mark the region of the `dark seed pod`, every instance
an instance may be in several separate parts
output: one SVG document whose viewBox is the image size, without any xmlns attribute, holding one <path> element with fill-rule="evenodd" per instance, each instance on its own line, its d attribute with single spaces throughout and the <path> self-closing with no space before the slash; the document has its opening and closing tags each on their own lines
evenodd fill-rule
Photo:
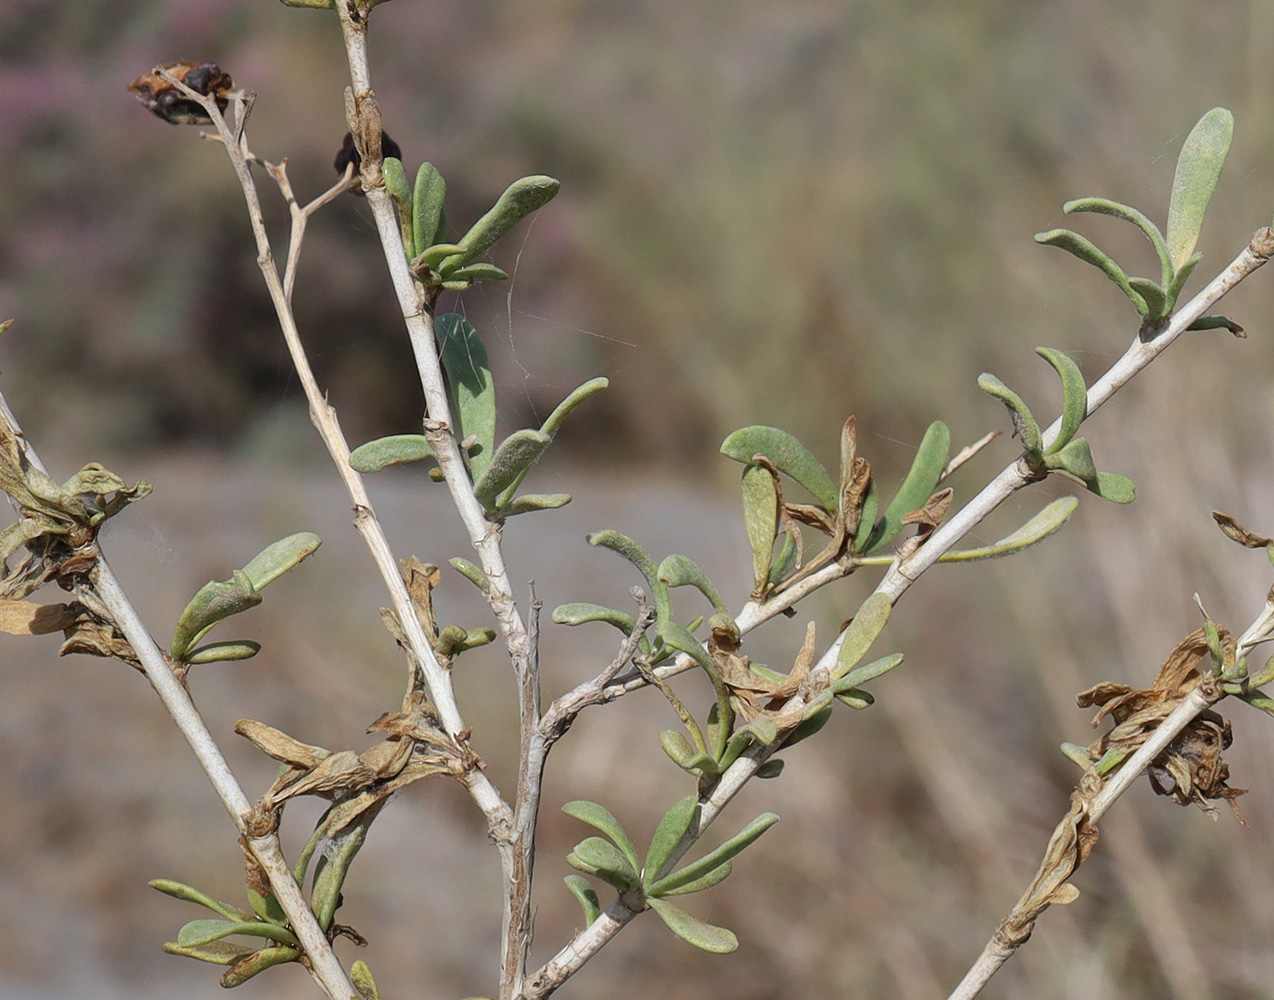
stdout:
<svg viewBox="0 0 1274 1000">
<path fill-rule="evenodd" d="M 190 124 L 204 125 L 211 124 L 211 118 L 199 103 L 186 97 L 174 86 L 162 78 L 156 70 L 152 70 L 130 83 L 129 88 L 152 113 L 175 125 Z M 231 77 L 213 62 L 179 61 L 161 67 L 196 92 L 214 98 L 219 109 L 223 111 L 228 106 L 229 94 L 234 88 Z"/>
<path fill-rule="evenodd" d="M 361 166 L 361 157 L 356 148 L 352 134 L 347 132 L 334 161 L 334 166 L 338 174 L 344 174 L 347 166 L 353 164 L 356 175 Z M 381 137 L 382 157 L 402 159 L 402 151 L 396 142 L 382 130 Z M 363 195 L 361 188 L 352 187 L 351 192 L 359 196 Z"/>
</svg>

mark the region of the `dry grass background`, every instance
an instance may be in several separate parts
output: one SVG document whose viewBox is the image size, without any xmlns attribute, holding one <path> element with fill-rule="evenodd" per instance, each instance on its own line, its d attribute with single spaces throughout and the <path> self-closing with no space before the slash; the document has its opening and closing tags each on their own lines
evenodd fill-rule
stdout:
<svg viewBox="0 0 1274 1000">
<path fill-rule="evenodd" d="M 941 415 L 961 442 L 1005 421 L 973 381 L 989 368 L 1035 399 L 1056 391 L 1034 345 L 1062 347 L 1094 378 L 1133 335 L 1132 314 L 1112 285 L 1029 236 L 1057 224 L 1065 198 L 1105 193 L 1162 217 L 1177 149 L 1190 123 L 1217 103 L 1235 110 L 1236 142 L 1203 237 L 1201 275 L 1221 267 L 1274 209 L 1274 11 L 1264 2 L 894 3 L 400 0 L 375 12 L 377 93 L 411 165 L 427 157 L 448 176 L 454 219 L 471 219 L 512 176 L 541 170 L 564 180 L 563 194 L 503 256 L 516 282 L 459 303 L 489 336 L 509 427 L 533 417 L 590 374 L 613 379 L 536 473 L 540 487 L 576 493 L 572 507 L 509 526 L 515 579 L 534 579 L 547 607 L 575 598 L 621 600 L 632 582 L 619 561 L 582 544 L 584 531 L 616 526 L 656 552 L 686 551 L 738 602 L 748 574 L 731 468 L 714 454 L 723 433 L 746 421 L 786 425 L 830 460 L 839 421 L 856 411 L 867 452 L 886 479 L 901 473 L 926 423 Z M 241 624 L 267 646 L 258 660 L 197 675 L 194 690 L 251 794 L 272 771 L 229 733 L 234 719 L 252 715 L 314 743 L 346 746 L 397 697 L 401 667 L 374 613 L 381 601 L 332 473 L 324 469 L 260 292 L 237 189 L 217 150 L 145 116 L 123 85 L 158 60 L 214 57 L 260 96 L 251 133 L 262 156 L 288 156 L 299 191 L 325 186 L 341 133 L 338 35 L 327 16 L 260 2 L 14 2 L 0 40 L 0 145 L 8 181 L 0 195 L 0 312 L 20 319 L 0 344 L 4 390 L 45 458 L 65 475 L 92 459 L 158 488 L 107 532 L 107 552 L 161 639 L 189 595 L 283 533 L 310 527 L 327 544 Z M 882 642 L 909 662 L 877 685 L 878 707 L 842 717 L 735 807 L 735 826 L 768 807 L 784 816 L 724 886 L 690 905 L 740 933 L 735 957 L 701 957 L 647 918 L 627 930 L 563 996 L 944 997 L 1031 873 L 1076 773 L 1055 746 L 1091 737 L 1072 695 L 1102 679 L 1146 683 L 1167 651 L 1198 623 L 1192 592 L 1235 629 L 1256 613 L 1270 580 L 1261 556 L 1226 543 L 1206 515 L 1221 508 L 1267 533 L 1273 525 L 1270 274 L 1259 273 L 1226 304 L 1252 339 L 1205 333 L 1180 344 L 1100 414 L 1089 433 L 1100 463 L 1138 481 L 1139 503 L 1121 510 L 1087 497 L 1064 536 L 1007 564 L 938 570 L 905 599 Z M 237 900 L 237 856 L 230 825 L 143 681 L 115 664 L 53 658 L 54 642 L 0 642 L 0 998 L 218 996 L 214 970 L 160 954 L 158 944 L 193 913 L 144 887 L 147 877 L 175 876 Z M 1266 719 L 1239 705 L 1232 768 L 1251 827 L 1178 809 L 1140 786 L 1108 820 L 1073 907 L 1052 910 L 988 997 L 1274 997 L 1270 873 L 1274 736 Z M 416 785 L 378 821 L 341 915 L 372 939 L 366 957 L 388 997 L 470 995 L 492 982 L 496 864 L 475 813 L 454 788 Z M 354 440 L 413 427 L 419 399 L 397 376 L 406 358 L 365 208 L 349 198 L 316 222 L 297 292 L 303 332 Z M 537 957 L 547 957 L 580 918 L 559 880 L 580 830 L 553 810 L 573 796 L 602 800 L 638 832 L 685 789 L 653 738 L 672 718 L 653 698 L 637 697 L 592 716 L 555 752 L 539 873 Z M 464 548 L 439 494 L 408 477 L 375 482 L 373 495 L 402 551 L 440 562 Z M 461 661 L 470 718 L 498 779 L 509 777 L 512 684 L 493 653 Z M 574 683 L 612 655 L 610 635 L 548 629 L 544 658 L 550 692 Z M 853 579 L 749 648 L 763 662 L 786 663 L 808 616 L 833 627 L 870 585 Z M 298 969 L 245 985 L 246 996 L 313 996 Z M 954 484 L 965 496 L 1016 452 L 1001 441 Z M 990 539 L 1064 488 L 1048 482 L 1012 504 Z M 441 605 L 472 625 L 481 618 L 462 580 L 449 579 Z M 1084 229 L 1145 262 L 1143 243 L 1098 218 Z"/>
</svg>

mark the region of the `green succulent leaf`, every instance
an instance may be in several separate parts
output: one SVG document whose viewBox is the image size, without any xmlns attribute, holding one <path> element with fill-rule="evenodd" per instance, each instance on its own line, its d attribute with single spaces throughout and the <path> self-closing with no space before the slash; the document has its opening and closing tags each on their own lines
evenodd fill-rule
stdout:
<svg viewBox="0 0 1274 1000">
<path fill-rule="evenodd" d="M 581 872 L 599 878 L 622 892 L 634 891 L 640 886 L 640 880 L 635 867 L 620 849 L 609 841 L 599 837 L 590 837 L 579 843 L 567 858 L 568 863 Z"/>
<path fill-rule="evenodd" d="M 675 730 L 662 730 L 659 735 L 661 747 L 671 760 L 681 768 L 691 774 L 717 774 L 718 770 L 715 759 L 707 752 L 706 747 L 699 749 L 682 733 Z"/>
<path fill-rule="evenodd" d="M 761 592 L 770 581 L 771 568 L 773 564 L 774 545 L 778 530 L 779 519 L 777 490 L 769 470 L 755 463 L 744 465 L 741 483 L 745 526 L 753 561 L 753 592 Z M 785 543 L 791 542 L 785 534 Z"/>
<path fill-rule="evenodd" d="M 1167 241 L 1174 270 L 1182 269 L 1193 253 L 1201 230 L 1204 217 L 1229 151 L 1233 133 L 1233 115 L 1226 109 L 1218 107 L 1207 112 L 1195 125 L 1184 142 L 1177 164 L 1168 212 Z"/>
<path fill-rule="evenodd" d="M 603 377 L 597 377 L 586 382 L 571 392 L 552 412 L 541 427 L 540 432 L 551 437 L 555 436 L 567 416 L 575 409 L 585 401 L 608 387 L 610 381 Z"/>
<path fill-rule="evenodd" d="M 596 892 L 588 881 L 580 875 L 569 875 L 564 878 L 565 885 L 579 903 L 582 909 L 586 926 L 597 920 L 601 913 L 600 902 Z"/>
<path fill-rule="evenodd" d="M 485 572 L 478 566 L 471 561 L 462 557 L 454 557 L 448 561 L 453 568 L 477 587 L 484 595 L 490 591 L 490 582 Z"/>
<path fill-rule="evenodd" d="M 217 900 L 203 892 L 183 883 L 168 879 L 154 879 L 147 884 L 160 892 L 180 900 L 192 902 L 205 907 L 218 914 L 226 920 L 243 922 L 252 920 L 251 916 L 238 908 Z"/>
<path fill-rule="evenodd" d="M 414 247 L 417 252 L 423 252 L 437 240 L 440 219 L 446 192 L 445 182 L 435 167 L 429 163 L 423 163 L 417 172 L 413 193 L 413 204 L 411 216 Z"/>
<path fill-rule="evenodd" d="M 493 206 L 458 242 L 459 251 L 442 262 L 438 270 L 445 277 L 482 253 L 510 231 L 523 219 L 550 201 L 558 192 L 561 184 L 553 178 L 541 175 L 522 178 L 510 185 Z"/>
<path fill-rule="evenodd" d="M 630 636 L 636 624 L 635 618 L 626 612 L 587 602 L 572 602 L 558 607 L 552 613 L 552 622 L 559 624 L 573 626 L 599 621 L 613 625 Z"/>
<path fill-rule="evenodd" d="M 311 897 L 311 908 L 324 932 L 330 927 L 341 900 L 341 891 L 350 866 L 365 840 L 367 829 L 376 814 L 376 809 L 363 814 L 331 840 L 323 855 L 316 864 Z"/>
<path fill-rule="evenodd" d="M 1057 437 L 1047 449 L 1046 454 L 1055 453 L 1069 443 L 1087 415 L 1087 388 L 1082 374 L 1076 363 L 1067 355 L 1056 349 L 1040 347 L 1035 351 L 1055 369 L 1062 384 L 1063 396 L 1062 422 Z"/>
<path fill-rule="evenodd" d="M 403 434 L 384 437 L 370 441 L 353 450 L 350 455 L 349 464 L 355 471 L 365 474 L 373 473 L 393 465 L 408 463 L 434 457 L 432 447 L 424 436 L 419 434 Z"/>
<path fill-rule="evenodd" d="M 1167 309 L 1166 316 L 1173 309 L 1190 276 L 1202 258 L 1201 253 L 1194 253 L 1176 272 L 1165 290 L 1165 294 L 1167 302 Z"/>
<path fill-rule="evenodd" d="M 223 988 L 232 988 L 242 984 L 270 967 L 295 961 L 302 957 L 303 952 L 298 948 L 283 946 L 276 946 L 258 951 L 238 962 L 221 977 L 220 984 Z"/>
<path fill-rule="evenodd" d="M 266 938 L 281 943 L 299 947 L 299 943 L 294 934 L 287 928 L 278 924 L 257 920 L 242 921 L 202 918 L 186 923 L 178 933 L 177 944 L 183 947 L 198 947 L 232 935 L 240 935 Z"/>
<path fill-rule="evenodd" d="M 773 427 L 754 425 L 734 431 L 724 440 L 720 448 L 721 454 L 746 465 L 753 463 L 755 456 L 762 455 L 780 471 L 808 491 L 828 513 L 836 513 L 838 506 L 838 490 L 823 466 L 792 434 Z"/>
<path fill-rule="evenodd" d="M 1161 265 L 1161 278 L 1165 288 L 1173 273 L 1173 266 L 1168 246 L 1158 227 L 1146 216 L 1136 209 L 1109 199 L 1092 197 L 1070 201 L 1063 206 L 1064 212 L 1093 212 L 1121 218 L 1137 226 L 1152 244 Z"/>
<path fill-rule="evenodd" d="M 845 630 L 836 665 L 832 672 L 832 680 L 838 680 L 847 675 L 867 653 L 888 622 L 892 606 L 887 595 L 875 592 L 864 601 Z"/>
<path fill-rule="evenodd" d="M 1078 500 L 1072 496 L 1056 498 L 1020 528 L 991 545 L 972 549 L 949 552 L 940 557 L 939 562 L 963 562 L 999 557 L 1016 553 L 1041 541 L 1061 528 L 1078 507 Z"/>
<path fill-rule="evenodd" d="M 502 517 L 507 518 L 527 513 L 560 508 L 571 502 L 572 497 L 568 494 L 524 494 L 515 497 L 499 509 Z"/>
<path fill-rule="evenodd" d="M 732 861 L 728 861 L 699 878 L 677 888 L 666 891 L 663 896 L 673 896 L 688 895 L 712 888 L 724 881 L 732 873 L 733 865 Z M 756 777 L 761 777 L 759 770 Z"/>
<path fill-rule="evenodd" d="M 791 575 L 796 568 L 799 549 L 794 539 L 792 532 L 785 530 L 779 548 L 769 572 L 766 582 L 767 586 L 776 586 Z"/>
<path fill-rule="evenodd" d="M 413 268 L 428 266 L 432 271 L 437 272 L 443 260 L 453 256 L 463 249 L 457 244 L 447 243 L 437 243 L 423 250 L 411 263 Z M 440 227 L 445 219 L 445 212 L 443 212 L 440 221 Z"/>
<path fill-rule="evenodd" d="M 1187 329 L 1194 331 L 1199 331 L 1213 329 L 1227 329 L 1237 337 L 1246 338 L 1247 334 L 1243 327 L 1223 315 L 1206 315 L 1192 322 Z"/>
<path fill-rule="evenodd" d="M 868 692 L 855 688 L 849 688 L 834 694 L 835 699 L 855 710 L 863 710 L 874 704 L 874 697 Z"/>
<path fill-rule="evenodd" d="M 258 592 L 270 583 L 314 553 L 322 543 L 320 537 L 311 532 L 299 532 L 276 541 L 265 548 L 243 567 L 243 571 Z"/>
<path fill-rule="evenodd" d="M 252 888 L 247 888 L 246 893 L 249 903 L 255 913 L 261 920 L 280 925 L 288 924 L 288 918 L 277 898 L 272 891 L 267 897 Z"/>
<path fill-rule="evenodd" d="M 480 261 L 465 265 L 451 272 L 444 283 L 444 287 L 455 287 L 459 291 L 476 282 L 483 281 L 495 281 L 508 280 L 509 276 L 505 270 L 492 263 Z"/>
<path fill-rule="evenodd" d="M 635 846 L 618 820 L 609 810 L 597 803 L 585 800 L 576 800 L 566 803 L 562 808 L 562 812 L 601 831 L 622 851 L 634 870 L 641 866 Z"/>
<path fill-rule="evenodd" d="M 461 440 L 473 437 L 480 447 L 470 455 L 470 471 L 476 483 L 492 463 L 496 426 L 496 407 L 495 392 L 486 349 L 471 323 L 458 314 L 448 313 L 436 318 L 435 327 L 442 362 L 447 374 L 457 423 L 456 436 Z"/>
<path fill-rule="evenodd" d="M 840 694 L 877 678 L 892 670 L 902 663 L 905 654 L 895 653 L 855 667 L 835 682 L 832 688 L 834 693 Z"/>
<path fill-rule="evenodd" d="M 737 937 L 727 929 L 704 922 L 665 900 L 657 899 L 648 899 L 649 904 L 672 932 L 686 942 L 704 951 L 715 954 L 725 954 L 735 951 L 738 946 Z"/>
<path fill-rule="evenodd" d="M 1158 321 L 1166 317 L 1171 310 L 1171 304 L 1168 300 L 1164 288 L 1150 279 L 1132 276 L 1129 280 L 1130 286 L 1136 290 L 1146 304 L 1147 310 L 1147 319 L 1153 322 Z"/>
<path fill-rule="evenodd" d="M 352 983 L 359 992 L 362 1000 L 380 1000 L 380 994 L 370 970 L 365 961 L 360 959 L 355 961 L 350 968 L 350 978 Z"/>
<path fill-rule="evenodd" d="M 399 211 L 401 232 L 407 259 L 410 261 L 416 254 L 416 246 L 413 236 L 412 211 L 412 199 L 407 180 L 403 163 L 399 159 L 392 157 L 384 157 L 382 164 L 382 174 L 385 187 L 395 202 Z"/>
<path fill-rule="evenodd" d="M 485 510 L 491 513 L 498 513 L 502 508 L 501 497 L 517 485 L 544 452 L 553 439 L 539 431 L 530 429 L 522 429 L 511 434 L 500 444 L 490 462 L 474 484 L 475 495 Z M 504 501 L 512 498 L 505 496 Z"/>
<path fill-rule="evenodd" d="M 832 708 L 830 695 L 821 705 L 812 711 L 807 711 L 805 717 L 794 729 L 784 742 L 784 747 L 790 747 L 814 735 L 822 729 L 832 717 Z"/>
<path fill-rule="evenodd" d="M 879 500 L 879 491 L 873 478 L 869 485 L 860 514 L 860 522 L 853 541 L 853 551 L 861 553 L 874 532 Z"/>
<path fill-rule="evenodd" d="M 586 536 L 589 544 L 609 549 L 622 556 L 634 565 L 642 574 L 650 590 L 656 609 L 656 621 L 658 625 L 671 620 L 671 604 L 668 588 L 659 580 L 656 566 L 650 556 L 631 538 L 613 530 L 608 529 Z"/>
<path fill-rule="evenodd" d="M 717 590 L 697 563 L 686 556 L 678 554 L 671 554 L 664 559 L 657 570 L 660 581 L 670 588 L 690 586 L 699 590 L 712 604 L 717 613 L 729 616 L 730 612 Z"/>
<path fill-rule="evenodd" d="M 223 939 L 199 946 L 191 947 L 182 946 L 176 942 L 164 942 L 163 952 L 219 965 L 232 965 L 255 953 L 254 947 L 246 942 Z"/>
<path fill-rule="evenodd" d="M 1137 291 L 1131 287 L 1127 273 L 1107 255 L 1084 237 L 1070 230 L 1061 228 L 1035 234 L 1034 240 L 1043 245 L 1056 246 L 1069 252 L 1080 259 L 1097 267 L 1119 286 L 1143 318 L 1149 316 L 1149 310 L 1145 301 Z"/>
<path fill-rule="evenodd" d="M 1097 477 L 1097 470 L 1087 438 L 1075 438 L 1062 449 L 1046 458 L 1046 464 L 1049 468 L 1066 473 L 1078 479 L 1086 485 L 1095 484 Z"/>
<path fill-rule="evenodd" d="M 250 640 L 238 640 L 205 644 L 190 651 L 184 656 L 183 662 L 191 665 L 225 661 L 239 661 L 253 658 L 261 649 L 261 644 Z"/>
<path fill-rule="evenodd" d="M 244 570 L 235 570 L 228 581 L 211 581 L 203 586 L 187 606 L 179 618 L 173 639 L 168 654 L 175 660 L 181 660 L 207 631 L 224 619 L 260 604 L 262 599 Z"/>
<path fill-rule="evenodd" d="M 681 842 L 693 824 L 697 823 L 700 811 L 700 805 L 696 796 L 690 795 L 681 799 L 670 808 L 662 818 L 655 831 L 646 854 L 642 875 L 643 884 L 647 886 L 657 881 L 666 873 L 664 869 L 672 853 Z"/>
<path fill-rule="evenodd" d="M 1090 490 L 1105 499 L 1115 503 L 1126 504 L 1135 501 L 1135 485 L 1131 479 L 1116 473 L 1098 471 L 1095 485 L 1088 485 Z"/>
<path fill-rule="evenodd" d="M 884 515 L 868 537 L 864 552 L 871 553 L 888 544 L 902 530 L 902 519 L 905 514 L 923 507 L 935 490 L 946 464 L 950 443 L 950 432 L 942 421 L 935 421 L 927 430 L 918 449 L 912 465 L 897 494 L 887 508 Z"/>
<path fill-rule="evenodd" d="M 1021 397 L 991 373 L 983 373 L 978 380 L 979 387 L 1002 402 L 1009 411 L 1014 427 L 1014 433 L 1019 437 L 1032 463 L 1038 462 L 1042 452 L 1042 438 L 1039 426 L 1029 408 Z"/>
<path fill-rule="evenodd" d="M 703 857 L 666 876 L 652 881 L 647 888 L 649 896 L 657 897 L 701 878 L 736 856 L 754 842 L 780 819 L 776 813 L 768 812 L 760 815 L 733 837 Z"/>
</svg>

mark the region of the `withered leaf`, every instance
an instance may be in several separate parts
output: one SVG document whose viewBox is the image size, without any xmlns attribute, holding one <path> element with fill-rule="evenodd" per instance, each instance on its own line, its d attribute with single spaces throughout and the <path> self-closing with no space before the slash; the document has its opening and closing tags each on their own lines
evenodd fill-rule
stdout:
<svg viewBox="0 0 1274 1000">
<path fill-rule="evenodd" d="M 43 605 L 32 602 L 0 598 L 0 632 L 16 635 L 41 634 L 65 630 L 73 625 L 82 610 L 78 604 L 57 604 Z"/>
<path fill-rule="evenodd" d="M 235 723 L 234 731 L 247 739 L 268 755 L 295 768 L 313 768 L 331 756 L 331 752 L 321 747 L 305 744 L 270 726 L 253 720 L 243 719 Z"/>
<path fill-rule="evenodd" d="M 1214 510 L 1212 517 L 1225 535 L 1231 539 L 1248 548 L 1264 548 L 1274 545 L 1274 538 L 1260 536 L 1241 525 L 1231 516 Z"/>
</svg>

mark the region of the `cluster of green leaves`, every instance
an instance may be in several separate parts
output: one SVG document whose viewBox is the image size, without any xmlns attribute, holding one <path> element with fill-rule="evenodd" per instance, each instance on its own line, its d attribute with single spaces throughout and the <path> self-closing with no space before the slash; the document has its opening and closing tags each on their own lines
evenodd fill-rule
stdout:
<svg viewBox="0 0 1274 1000">
<path fill-rule="evenodd" d="M 226 581 L 210 581 L 199 590 L 180 615 L 169 649 L 169 655 L 174 664 L 182 666 L 220 661 L 244 660 L 255 656 L 261 647 L 256 641 L 241 639 L 197 645 L 216 624 L 227 618 L 256 606 L 262 602 L 261 589 L 311 555 L 321 545 L 321 539 L 309 531 L 288 536 L 269 545 Z"/>
<path fill-rule="evenodd" d="M 732 872 L 732 859 L 761 836 L 780 818 L 771 812 L 761 814 L 730 839 L 696 861 L 676 869 L 677 850 L 697 826 L 702 806 L 694 795 L 681 798 L 660 820 L 642 861 L 630 836 L 611 812 L 595 802 L 571 801 L 562 808 L 565 813 L 599 830 L 605 837 L 589 837 L 577 844 L 567 859 L 573 867 L 614 887 L 632 909 L 652 908 L 674 934 L 696 947 L 712 953 L 729 953 L 738 947 L 738 939 L 730 930 L 701 921 L 667 899 L 695 893 L 722 883 Z M 586 922 L 591 924 L 601 913 L 599 900 L 589 881 L 574 874 L 564 880 L 581 905 Z"/>
<path fill-rule="evenodd" d="M 1143 212 L 1107 198 L 1091 197 L 1066 202 L 1064 212 L 1094 212 L 1123 219 L 1138 227 L 1152 244 L 1160 264 L 1160 280 L 1130 276 L 1126 270 L 1084 236 L 1067 229 L 1053 229 L 1034 236 L 1040 244 L 1057 246 L 1100 269 L 1124 292 L 1142 318 L 1142 338 L 1149 339 L 1159 331 L 1172 312 L 1188 278 L 1202 257 L 1194 251 L 1206 212 L 1233 139 L 1233 116 L 1227 109 L 1217 107 L 1206 113 L 1190 132 L 1179 155 L 1169 205 L 1166 236 Z M 1236 333 L 1242 331 L 1223 316 L 1205 316 L 1192 323 L 1190 329 L 1198 330 L 1225 327 Z"/>
<path fill-rule="evenodd" d="M 1023 399 L 994 375 L 984 372 L 977 382 L 983 390 L 1003 402 L 1010 412 L 1014 428 L 1025 449 L 1025 460 L 1033 472 L 1042 477 L 1052 473 L 1058 473 L 1081 483 L 1093 493 L 1117 503 L 1131 503 L 1135 498 L 1135 486 L 1131 480 L 1119 474 L 1098 471 L 1087 439 L 1074 436 L 1087 414 L 1087 389 L 1083 376 L 1075 362 L 1061 351 L 1040 347 L 1036 351 L 1057 371 L 1064 392 L 1062 418 L 1057 437 L 1046 448 L 1039 424 Z"/>
</svg>

